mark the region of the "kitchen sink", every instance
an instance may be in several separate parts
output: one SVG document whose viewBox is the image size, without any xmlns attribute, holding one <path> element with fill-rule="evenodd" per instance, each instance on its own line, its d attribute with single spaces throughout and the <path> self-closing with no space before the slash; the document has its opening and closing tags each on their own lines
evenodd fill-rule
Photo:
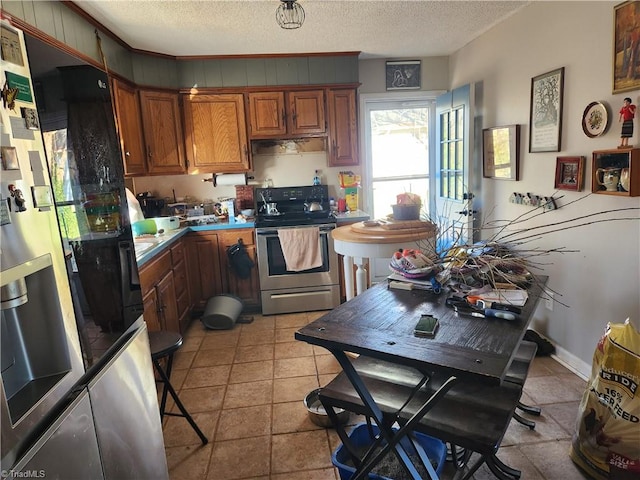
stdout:
<svg viewBox="0 0 640 480">
<path fill-rule="evenodd" d="M 136 255 L 139 255 L 143 254 L 150 249 L 154 247 L 158 243 L 144 242 L 140 242 L 136 241 L 134 242 Z"/>
</svg>

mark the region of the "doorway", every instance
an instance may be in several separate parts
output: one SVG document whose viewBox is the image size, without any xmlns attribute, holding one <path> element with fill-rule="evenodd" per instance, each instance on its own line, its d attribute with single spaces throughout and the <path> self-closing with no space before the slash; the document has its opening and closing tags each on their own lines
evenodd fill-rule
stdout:
<svg viewBox="0 0 640 480">
<path fill-rule="evenodd" d="M 433 171 L 435 101 L 433 95 L 415 94 L 411 97 L 398 98 L 396 93 L 393 98 L 363 98 L 364 136 L 366 207 L 372 218 L 383 218 L 392 212 L 391 205 L 396 204 L 396 195 L 409 192 L 419 195 L 422 200 L 421 217 L 428 218 L 430 209 L 430 171 Z"/>
<path fill-rule="evenodd" d="M 430 174 L 435 169 L 435 96 L 427 93 L 414 92 L 406 95 L 395 93 L 391 96 L 363 95 L 361 107 L 364 131 L 364 171 L 365 207 L 372 219 L 383 218 L 392 213 L 392 205 L 397 204 L 397 195 L 409 192 L 417 195 L 422 199 L 421 218 L 428 219 L 433 205 L 430 193 L 433 189 Z M 382 281 L 389 275 L 389 259 L 370 259 L 369 270 L 371 283 Z"/>
</svg>

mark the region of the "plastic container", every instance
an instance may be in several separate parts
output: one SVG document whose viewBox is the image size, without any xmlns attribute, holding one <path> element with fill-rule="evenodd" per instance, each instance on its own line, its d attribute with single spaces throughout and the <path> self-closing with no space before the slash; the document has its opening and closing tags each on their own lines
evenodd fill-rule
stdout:
<svg viewBox="0 0 640 480">
<path fill-rule="evenodd" d="M 178 229 L 180 226 L 180 221 L 178 217 L 174 216 L 170 216 L 168 217 L 156 217 L 152 219 L 156 224 L 158 231 L 163 230 L 166 232 L 172 230 Z"/>
<path fill-rule="evenodd" d="M 220 294 L 209 299 L 202 317 L 201 321 L 206 328 L 217 330 L 229 329 L 233 328 L 243 308 L 243 303 L 238 297 L 228 294 Z"/>
<path fill-rule="evenodd" d="M 131 225 L 132 229 L 133 236 L 148 235 L 155 235 L 157 232 L 157 226 L 156 222 L 152 219 L 146 219 L 135 222 Z"/>
<path fill-rule="evenodd" d="M 397 204 L 391 206 L 393 211 L 393 216 L 395 220 L 418 220 L 420 217 L 420 213 L 421 205 L 413 204 Z"/>
<path fill-rule="evenodd" d="M 425 451 L 429 459 L 436 463 L 435 470 L 439 477 L 444 467 L 446 452 L 446 446 L 441 440 L 419 433 L 414 433 L 419 444 Z M 332 455 L 332 463 L 339 470 L 340 480 L 349 480 L 355 471 L 354 467 L 346 463 L 351 458 L 343 444 L 341 444 Z M 373 442 L 367 424 L 363 423 L 355 426 L 349 437 L 353 443 L 355 448 L 367 447 Z M 400 442 L 410 456 L 417 454 L 408 438 L 403 438 Z M 368 476 L 369 480 L 394 480 L 392 479 L 375 474 L 376 466 Z M 379 432 L 379 428 L 372 424 L 372 430 L 376 436 Z M 389 455 L 396 457 L 391 451 Z"/>
</svg>

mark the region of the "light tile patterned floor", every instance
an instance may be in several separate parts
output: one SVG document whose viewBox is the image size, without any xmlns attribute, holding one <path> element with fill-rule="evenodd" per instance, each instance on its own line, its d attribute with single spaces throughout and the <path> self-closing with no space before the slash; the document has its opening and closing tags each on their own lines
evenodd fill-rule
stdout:
<svg viewBox="0 0 640 480">
<path fill-rule="evenodd" d="M 210 441 L 205 447 L 183 417 L 164 417 L 164 437 L 171 479 L 210 480 L 336 480 L 340 477 L 331 464 L 331 453 L 340 444 L 335 430 L 318 427 L 309 420 L 302 399 L 307 393 L 331 380 L 341 368 L 326 350 L 294 340 L 294 331 L 325 313 L 313 312 L 263 317 L 255 314 L 253 324 L 237 324 L 232 331 L 205 330 L 199 321 L 194 321 L 185 336 L 183 345 L 175 358 L 172 382 L 186 407 Z M 535 359 L 525 386 L 523 402 L 542 407 L 542 416 L 533 418 L 537 427 L 532 431 L 513 420 L 497 456 L 506 463 L 521 470 L 523 480 L 586 479 L 569 458 L 570 442 L 585 382 L 552 359 L 547 357 Z M 474 476 L 476 480 L 495 478 L 484 465 Z M 442 478 L 452 478 L 453 468 L 447 464 Z M 171 411 L 176 411 L 175 406 L 169 401 Z M 353 424 L 362 419 L 352 417 Z"/>
</svg>

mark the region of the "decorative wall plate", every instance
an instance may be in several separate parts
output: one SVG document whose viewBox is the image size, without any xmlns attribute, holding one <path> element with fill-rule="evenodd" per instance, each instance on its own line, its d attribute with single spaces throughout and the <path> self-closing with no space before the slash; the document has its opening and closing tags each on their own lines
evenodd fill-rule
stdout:
<svg viewBox="0 0 640 480">
<path fill-rule="evenodd" d="M 588 137 L 593 138 L 597 137 L 605 133 L 609 125 L 609 116 L 607 108 L 602 102 L 593 102 L 588 105 L 584 111 L 582 121 L 582 127 L 584 132 Z"/>
</svg>

